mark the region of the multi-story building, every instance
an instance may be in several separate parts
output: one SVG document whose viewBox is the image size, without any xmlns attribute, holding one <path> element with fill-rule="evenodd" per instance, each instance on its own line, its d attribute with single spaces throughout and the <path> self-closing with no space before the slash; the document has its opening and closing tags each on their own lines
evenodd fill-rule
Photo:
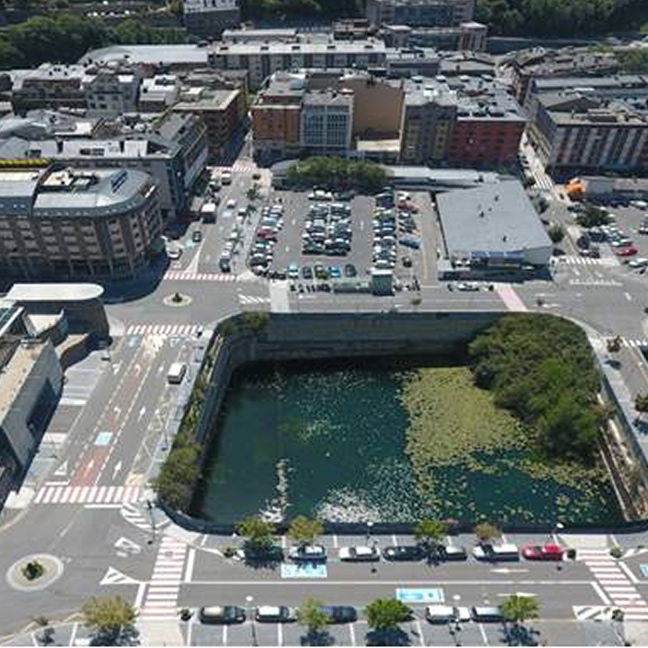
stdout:
<svg viewBox="0 0 648 648">
<path fill-rule="evenodd" d="M 315 154 L 331 154 L 344 155 L 351 149 L 351 139 L 353 120 L 353 92 L 349 90 L 336 91 L 331 90 L 327 91 L 310 92 L 305 95 L 303 100 L 300 124 L 300 142 L 302 150 Z"/>
<path fill-rule="evenodd" d="M 516 157 L 526 120 L 521 108 L 511 96 L 493 84 L 482 79 L 466 77 L 444 79 L 413 79 L 405 83 L 405 102 L 401 132 L 401 162 L 409 164 L 424 164 L 481 167 L 495 167 L 512 163 Z"/>
<path fill-rule="evenodd" d="M 434 48 L 440 50 L 451 50 L 481 52 L 485 51 L 487 42 L 487 25 L 471 21 L 456 26 L 436 27 L 411 27 L 407 25 L 383 25 L 381 31 L 388 46 L 398 48 L 420 47 L 425 48 Z"/>
<path fill-rule="evenodd" d="M 250 87 L 256 89 L 262 85 L 263 81 L 277 71 L 310 68 L 322 69 L 329 68 L 350 68 L 365 69 L 373 67 L 384 67 L 386 51 L 384 42 L 375 39 L 352 41 L 325 41 L 309 42 L 307 38 L 298 43 L 284 42 L 261 43 L 257 42 L 248 43 L 216 44 L 209 52 L 209 63 L 218 70 L 239 69 L 248 70 Z"/>
<path fill-rule="evenodd" d="M 73 169 L 51 170 L 21 169 L 0 171 L 0 271 L 3 276 L 21 276 L 32 280 L 44 277 L 132 277 L 148 263 L 163 228 L 157 197 L 157 186 L 149 174 L 133 169 Z"/>
<path fill-rule="evenodd" d="M 210 155 L 217 159 L 224 155 L 233 135 L 241 126 L 247 110 L 245 95 L 240 89 L 222 90 L 213 90 L 202 87 L 192 87 L 182 93 L 179 101 L 172 108 L 173 112 L 184 113 L 190 113 L 200 117 L 205 125 Z"/>
<path fill-rule="evenodd" d="M 469 22 L 473 20 L 475 5 L 475 0 L 368 0 L 366 7 L 366 16 L 373 25 L 391 24 L 408 25 L 412 27 L 440 27 L 457 26 L 463 22 Z"/>
<path fill-rule="evenodd" d="M 273 28 L 271 29 L 227 29 L 222 33 L 221 40 L 224 43 L 240 43 L 263 42 L 279 41 L 286 42 L 290 41 L 294 42 L 298 42 L 298 33 L 296 28 Z"/>
<path fill-rule="evenodd" d="M 549 50 L 541 47 L 518 52 L 510 63 L 512 74 L 512 86 L 514 95 L 521 105 L 526 105 L 532 79 L 570 77 L 597 77 L 614 74 L 618 71 L 620 66 L 618 58 L 613 52 L 593 51 L 583 48 L 564 48 L 557 50 Z"/>
<path fill-rule="evenodd" d="M 140 112 L 149 113 L 154 113 L 163 112 L 176 102 L 179 96 L 181 88 L 181 84 L 179 79 L 176 75 L 170 74 L 160 74 L 152 77 L 143 79 L 140 90 L 138 108 Z"/>
<path fill-rule="evenodd" d="M 576 93 L 564 94 L 544 94 L 538 97 L 537 108 L 530 130 L 530 137 L 535 144 L 542 161 L 551 172 L 567 170 L 598 171 L 606 170 L 619 172 L 635 170 L 645 166 L 648 135 L 648 117 L 636 113 L 621 103 L 608 102 Z"/>
<path fill-rule="evenodd" d="M 87 67 L 81 83 L 85 98 L 85 104 L 89 114 L 101 116 L 113 117 L 136 111 L 141 78 L 141 74 L 136 66 L 122 66 L 118 64 L 100 65 L 95 64 Z"/>
<path fill-rule="evenodd" d="M 190 188 L 204 169 L 208 158 L 208 146 L 206 129 L 201 119 L 191 114 L 170 113 L 153 125 L 143 121 L 136 121 L 129 127 L 118 125 L 111 131 L 105 125 L 102 132 L 98 131 L 80 136 L 74 131 L 69 137 L 61 129 L 55 138 L 51 134 L 22 130 L 4 129 L 6 136 L 0 139 L 0 160 L 27 160 L 33 163 L 39 160 L 56 160 L 65 165 L 77 168 L 132 168 L 139 169 L 153 176 L 158 186 L 158 200 L 164 221 L 171 221 L 184 214 L 188 205 Z M 5 122 L 15 118 L 0 119 L 0 134 Z"/>
<path fill-rule="evenodd" d="M 183 0 L 184 25 L 189 32 L 205 38 L 218 38 L 226 28 L 238 27 L 240 20 L 240 9 L 238 5 L 238 0 Z"/>
<path fill-rule="evenodd" d="M 11 103 L 15 114 L 21 114 L 35 109 L 86 108 L 86 98 L 82 83 L 86 72 L 85 65 L 64 65 L 44 63 L 34 70 L 17 70 L 12 73 L 13 83 L 11 94 Z"/>
</svg>

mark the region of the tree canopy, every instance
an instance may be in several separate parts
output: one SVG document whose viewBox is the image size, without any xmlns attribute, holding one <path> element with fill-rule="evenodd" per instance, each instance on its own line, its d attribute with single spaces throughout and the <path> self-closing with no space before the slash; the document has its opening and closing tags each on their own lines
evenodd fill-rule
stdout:
<svg viewBox="0 0 648 648">
<path fill-rule="evenodd" d="M 322 534 L 324 529 L 322 522 L 316 519 L 310 519 L 304 516 L 297 516 L 292 521 L 288 530 L 288 536 L 293 540 L 299 544 L 310 544 L 314 542 L 316 538 Z"/>
<path fill-rule="evenodd" d="M 301 160 L 291 167 L 288 173 L 288 181 L 296 185 L 320 186 L 334 191 L 341 190 L 356 189 L 371 192 L 375 192 L 384 186 L 386 179 L 386 174 L 383 168 L 375 164 L 338 157 L 313 156 Z"/>
<path fill-rule="evenodd" d="M 476 385 L 494 391 L 496 404 L 510 410 L 526 424 L 527 428 L 535 432 L 539 448 L 552 457 L 579 461 L 588 465 L 594 460 L 598 439 L 600 421 L 596 407 L 599 377 L 585 333 L 576 325 L 563 319 L 547 315 L 516 314 L 503 317 L 499 322 L 475 338 L 468 348 Z"/>
<path fill-rule="evenodd" d="M 256 516 L 252 516 L 242 520 L 237 526 L 237 530 L 238 534 L 245 538 L 248 545 L 255 549 L 269 549 L 273 543 L 273 536 L 275 529 L 273 524 L 264 520 L 260 517 Z"/>
<path fill-rule="evenodd" d="M 100 636 L 102 641 L 101 645 L 119 645 L 121 637 L 130 633 L 134 632 L 134 624 L 136 613 L 132 605 L 119 596 L 103 598 L 92 597 L 85 603 L 82 609 L 85 625 L 90 628 L 96 635 Z"/>
<path fill-rule="evenodd" d="M 376 599 L 367 606 L 366 611 L 368 625 L 375 630 L 383 632 L 396 630 L 399 623 L 406 621 L 410 618 L 411 612 L 409 608 L 403 603 L 396 599 Z"/>
<path fill-rule="evenodd" d="M 152 28 L 135 19 L 126 19 L 114 28 L 108 27 L 104 21 L 99 18 L 59 12 L 48 16 L 35 16 L 21 23 L 8 27 L 0 33 L 0 69 L 9 69 L 17 67 L 35 67 L 44 62 L 69 63 L 75 62 L 89 50 L 111 44 L 151 44 L 187 42 L 187 36 L 185 30 L 169 28 Z"/>
<path fill-rule="evenodd" d="M 571 38 L 606 33 L 617 30 L 631 30 L 638 31 L 643 21 L 648 20 L 648 12 L 644 0 L 477 0 L 476 19 L 487 24 L 491 33 L 497 35 L 515 35 L 560 37 Z"/>
</svg>

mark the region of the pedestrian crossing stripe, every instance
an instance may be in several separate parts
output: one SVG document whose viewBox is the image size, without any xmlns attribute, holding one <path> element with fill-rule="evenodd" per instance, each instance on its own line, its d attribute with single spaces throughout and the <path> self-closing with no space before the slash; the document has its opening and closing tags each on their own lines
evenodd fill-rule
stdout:
<svg viewBox="0 0 648 648">
<path fill-rule="evenodd" d="M 579 606 L 573 605 L 573 611 L 576 619 L 580 621 L 603 621 L 610 620 L 612 616 L 612 612 L 615 608 L 611 606 Z"/>
<path fill-rule="evenodd" d="M 34 504 L 102 504 L 135 502 L 139 500 L 142 494 L 142 488 L 134 486 L 45 486 L 38 490 L 34 499 Z"/>
<path fill-rule="evenodd" d="M 623 346 L 635 348 L 644 348 L 648 347 L 648 340 L 644 339 L 630 339 L 622 338 L 621 342 Z M 648 551 L 648 549 L 630 549 L 629 552 L 635 552 L 633 553 L 628 553 L 628 557 L 634 555 L 638 555 Z"/>
<path fill-rule="evenodd" d="M 614 280 L 598 279 L 590 279 L 586 280 L 574 279 L 570 279 L 568 284 L 575 286 L 598 286 L 619 287 L 623 285 L 622 283 Z"/>
<path fill-rule="evenodd" d="M 106 573 L 100 582 L 101 586 L 110 585 L 140 584 L 140 582 L 124 574 L 115 568 L 109 567 Z"/>
<path fill-rule="evenodd" d="M 239 299 L 241 304 L 269 304 L 271 301 L 270 297 L 253 296 L 243 295 L 239 295 Z"/>
<path fill-rule="evenodd" d="M 226 273 L 197 273 L 171 270 L 165 273 L 163 278 L 164 280 L 181 281 L 200 281 L 223 282 L 236 282 L 238 279 L 237 275 Z"/>
<path fill-rule="evenodd" d="M 618 259 L 611 257 L 596 258 L 588 257 L 572 256 L 566 255 L 568 256 L 554 257 L 560 260 L 558 261 L 570 265 L 593 265 L 611 267 L 620 266 Z"/>
<path fill-rule="evenodd" d="M 176 336 L 196 336 L 201 331 L 205 332 L 203 325 L 199 324 L 141 324 L 137 325 L 130 325 L 126 330 L 126 335 L 143 335 L 147 334 L 162 335 L 171 337 Z"/>
</svg>

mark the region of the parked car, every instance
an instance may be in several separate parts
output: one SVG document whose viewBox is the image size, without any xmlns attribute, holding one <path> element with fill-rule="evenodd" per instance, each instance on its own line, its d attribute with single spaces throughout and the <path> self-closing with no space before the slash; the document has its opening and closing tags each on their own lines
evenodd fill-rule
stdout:
<svg viewBox="0 0 648 648">
<path fill-rule="evenodd" d="M 380 561 L 380 553 L 378 548 L 374 546 L 348 546 L 339 548 L 339 559 L 343 561 L 370 562 Z"/>
<path fill-rule="evenodd" d="M 181 258 L 182 254 L 182 248 L 174 247 L 167 249 L 167 256 L 172 260 L 177 260 Z"/>
<path fill-rule="evenodd" d="M 328 619 L 331 624 L 352 623 L 357 620 L 357 611 L 355 607 L 351 606 L 322 606 L 321 610 L 327 615 Z"/>
<path fill-rule="evenodd" d="M 327 558 L 327 553 L 325 547 L 321 545 L 298 545 L 291 548 L 289 552 L 289 556 L 293 561 L 312 562 L 324 562 Z"/>
<path fill-rule="evenodd" d="M 286 606 L 261 606 L 257 608 L 255 618 L 259 622 L 266 622 L 281 623 L 296 621 L 296 614 L 294 609 Z"/>
<path fill-rule="evenodd" d="M 628 262 L 628 266 L 632 268 L 642 268 L 648 266 L 648 258 L 645 258 L 641 257 L 639 258 L 633 259 Z"/>
<path fill-rule="evenodd" d="M 405 246 L 415 249 L 420 249 L 421 241 L 419 237 L 411 235 L 405 235 L 400 238 L 400 243 Z"/>
<path fill-rule="evenodd" d="M 311 267 L 309 266 L 303 266 L 301 271 L 302 273 L 302 278 L 308 280 L 312 279 L 313 277 L 313 271 Z"/>
<path fill-rule="evenodd" d="M 436 545 L 433 551 L 433 554 L 436 559 L 442 561 L 460 561 L 467 560 L 468 555 L 466 550 L 464 547 L 455 545 Z"/>
<path fill-rule="evenodd" d="M 342 274 L 340 266 L 334 265 L 330 266 L 329 265 L 328 271 L 329 269 L 329 275 L 331 278 L 338 279 L 342 277 Z"/>
<path fill-rule="evenodd" d="M 287 274 L 288 278 L 293 279 L 298 279 L 299 277 L 299 266 L 295 263 L 290 263 L 288 266 L 287 270 Z"/>
<path fill-rule="evenodd" d="M 457 289 L 460 291 L 475 292 L 480 290 L 479 284 L 475 282 L 461 282 L 457 284 Z"/>
<path fill-rule="evenodd" d="M 507 544 L 495 545 L 487 543 L 482 543 L 474 547 L 473 551 L 473 555 L 477 560 L 492 561 L 515 561 L 519 560 L 519 552 L 517 546 L 513 544 Z"/>
<path fill-rule="evenodd" d="M 223 606 L 219 606 L 201 607 L 199 611 L 199 620 L 205 624 L 230 624 L 243 623 L 246 619 L 246 614 L 244 609 L 238 606 L 227 605 Z"/>
<path fill-rule="evenodd" d="M 616 248 L 614 251 L 617 256 L 623 257 L 627 257 L 635 255 L 638 253 L 638 249 L 634 245 L 630 245 L 623 248 Z"/>
<path fill-rule="evenodd" d="M 226 206 L 228 209 L 232 210 L 236 208 L 237 201 L 233 198 L 232 198 L 227 201 Z"/>
<path fill-rule="evenodd" d="M 392 545 L 384 548 L 382 554 L 385 559 L 391 561 L 417 561 L 422 560 L 425 556 L 425 552 L 420 545 Z"/>
<path fill-rule="evenodd" d="M 426 607 L 425 616 L 428 622 L 435 624 L 445 624 L 455 620 L 454 607 L 447 605 L 431 605 Z"/>
<path fill-rule="evenodd" d="M 504 620 L 503 614 L 499 606 L 475 606 L 471 608 L 472 619 L 477 622 L 500 622 Z"/>
<path fill-rule="evenodd" d="M 356 277 L 357 275 L 357 271 L 354 265 L 352 264 L 346 264 L 344 267 L 344 273 L 345 277 L 350 278 Z"/>
<path fill-rule="evenodd" d="M 200 230 L 194 230 L 192 234 L 192 241 L 195 242 L 201 242 L 202 240 L 202 231 Z"/>
<path fill-rule="evenodd" d="M 527 545 L 522 548 L 522 556 L 528 560 L 551 561 L 562 561 L 567 549 L 555 544 L 546 544 L 544 545 Z"/>
</svg>

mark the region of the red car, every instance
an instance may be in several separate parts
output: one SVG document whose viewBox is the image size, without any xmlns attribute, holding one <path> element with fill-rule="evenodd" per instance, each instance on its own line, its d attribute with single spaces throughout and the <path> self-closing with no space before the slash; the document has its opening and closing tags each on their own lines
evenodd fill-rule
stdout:
<svg viewBox="0 0 648 648">
<path fill-rule="evenodd" d="M 626 257 L 635 255 L 638 253 L 638 249 L 633 245 L 628 246 L 623 248 L 619 248 L 615 249 L 615 253 L 617 256 Z"/>
<path fill-rule="evenodd" d="M 555 544 L 546 544 L 544 545 L 528 545 L 522 548 L 522 556 L 528 560 L 555 561 L 562 561 L 567 549 Z"/>
</svg>

